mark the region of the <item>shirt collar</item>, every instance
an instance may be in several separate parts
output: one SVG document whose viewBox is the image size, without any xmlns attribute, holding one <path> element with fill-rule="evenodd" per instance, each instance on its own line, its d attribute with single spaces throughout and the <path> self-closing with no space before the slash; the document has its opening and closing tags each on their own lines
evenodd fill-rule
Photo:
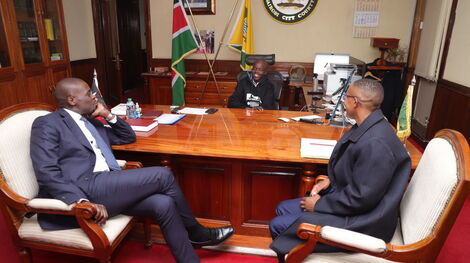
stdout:
<svg viewBox="0 0 470 263">
<path fill-rule="evenodd" d="M 64 108 L 63 108 L 76 122 L 80 121 L 82 117 L 83 116 L 71 110 Z"/>
<path fill-rule="evenodd" d="M 367 130 L 378 122 L 386 118 L 384 116 L 380 109 L 377 109 L 368 116 L 363 122 L 360 126 L 355 125 L 353 130 L 352 128 L 350 135 L 348 139 L 351 141 L 355 142 L 359 140 L 359 139 Z"/>
</svg>

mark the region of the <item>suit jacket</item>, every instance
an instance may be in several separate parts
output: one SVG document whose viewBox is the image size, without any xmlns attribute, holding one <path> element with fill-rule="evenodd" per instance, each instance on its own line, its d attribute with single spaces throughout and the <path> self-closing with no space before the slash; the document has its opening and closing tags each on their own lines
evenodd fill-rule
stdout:
<svg viewBox="0 0 470 263">
<path fill-rule="evenodd" d="M 387 241 L 391 240 L 399 218 L 399 205 L 410 175 L 411 161 L 408 153 L 395 134 L 395 132 L 380 110 L 376 110 L 359 126 L 352 127 L 338 142 L 333 152 L 328 165 L 328 176 L 332 184 L 327 192 L 319 199 L 314 208 L 314 212 L 305 212 L 283 233 L 275 240 L 271 246 L 274 250 L 280 253 L 285 253 L 302 241 L 295 236 L 296 228 L 300 223 L 305 222 L 323 226 L 327 225 L 344 228 L 374 236 Z"/>
<path fill-rule="evenodd" d="M 30 153 L 34 169 L 39 186 L 39 192 L 38 197 L 43 198 L 52 198 L 61 200 L 67 204 L 71 204 L 87 196 L 83 189 L 87 182 L 89 177 L 93 175 L 93 170 L 96 159 L 94 152 L 89 142 L 76 123 L 72 118 L 65 110 L 61 110 L 39 117 L 33 122 L 31 134 Z M 109 123 L 110 127 L 106 127 L 99 120 L 87 118 L 96 128 L 102 137 L 109 145 L 116 144 L 125 144 L 134 142 L 136 138 L 135 134 L 131 127 L 124 121 L 118 118 L 115 124 Z M 40 225 L 44 228 L 51 229 L 57 229 L 57 227 L 49 226 L 40 223 L 45 223 L 41 218 L 49 218 L 45 221 L 61 221 L 50 219 L 52 217 L 41 214 L 39 218 Z M 70 222 L 64 222 L 66 226 Z"/>
</svg>

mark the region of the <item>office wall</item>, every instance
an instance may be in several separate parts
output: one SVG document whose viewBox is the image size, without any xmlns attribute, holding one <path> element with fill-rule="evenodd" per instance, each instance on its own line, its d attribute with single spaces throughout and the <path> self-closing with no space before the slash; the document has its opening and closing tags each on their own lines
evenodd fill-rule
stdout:
<svg viewBox="0 0 470 263">
<path fill-rule="evenodd" d="M 252 0 L 255 53 L 276 53 L 276 61 L 313 62 L 313 55 L 318 52 L 348 53 L 355 57 L 368 62 L 379 56 L 379 50 L 370 47 L 370 39 L 352 38 L 352 28 L 355 0 L 319 0 L 315 11 L 303 22 L 293 25 L 287 25 L 277 22 L 271 18 L 264 8 L 262 0 Z M 408 47 L 410 38 L 416 0 L 381 0 L 380 21 L 377 36 L 399 38 L 401 46 Z M 172 1 L 162 0 L 150 0 L 151 25 L 152 29 L 152 50 L 154 58 L 171 58 L 171 50 Z M 217 45 L 219 42 L 231 10 L 236 0 L 216 0 L 216 15 L 199 15 L 194 17 L 199 29 L 210 29 L 215 30 Z M 239 54 L 223 46 L 218 59 L 235 60 L 239 59 Z M 203 54 L 193 54 L 188 58 L 197 59 L 204 59 Z"/>
<path fill-rule="evenodd" d="M 456 17 L 451 39 L 448 56 L 446 62 L 446 66 L 443 78 L 447 80 L 470 88 L 470 80 L 464 72 L 468 72 L 470 68 L 470 36 L 468 27 L 470 24 L 470 16 L 467 15 L 470 13 L 470 1 L 464 0 L 459 0 L 456 12 Z"/>
<path fill-rule="evenodd" d="M 73 61 L 92 58 L 96 58 L 96 51 L 94 33 L 91 0 L 63 0 L 64 15 L 70 56 L 70 60 Z"/>
</svg>

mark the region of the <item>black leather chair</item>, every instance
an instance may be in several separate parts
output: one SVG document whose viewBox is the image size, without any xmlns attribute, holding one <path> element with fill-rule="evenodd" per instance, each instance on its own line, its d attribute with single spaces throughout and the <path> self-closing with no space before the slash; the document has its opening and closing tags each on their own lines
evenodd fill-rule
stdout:
<svg viewBox="0 0 470 263">
<path fill-rule="evenodd" d="M 282 91 L 283 83 L 284 85 L 284 80 L 282 74 L 276 71 L 270 71 L 267 73 L 267 77 L 274 87 L 275 108 L 279 110 L 280 108 L 279 103 Z M 269 65 L 273 65 L 275 62 L 275 54 L 270 54 L 266 55 L 262 54 L 255 54 L 251 55 L 247 55 L 246 60 L 247 65 L 253 65 L 255 61 L 260 60 L 265 60 Z M 245 71 L 240 71 L 237 76 L 237 82 L 239 82 L 248 76 Z"/>
</svg>

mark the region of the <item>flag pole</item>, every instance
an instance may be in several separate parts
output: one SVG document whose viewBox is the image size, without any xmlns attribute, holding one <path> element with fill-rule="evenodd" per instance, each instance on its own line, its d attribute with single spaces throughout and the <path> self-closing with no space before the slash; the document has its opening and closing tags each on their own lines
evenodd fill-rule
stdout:
<svg viewBox="0 0 470 263">
<path fill-rule="evenodd" d="M 209 69 L 210 73 L 213 77 L 215 85 L 217 90 L 218 96 L 222 105 L 224 104 L 221 96 L 220 93 L 219 87 L 214 73 L 212 65 L 209 60 L 205 49 L 204 47 L 203 51 L 205 58 L 209 66 Z M 188 2 L 188 0 L 184 0 L 190 12 L 190 16 L 200 41 L 200 43 L 202 43 L 202 39 L 200 35 L 199 30 L 193 16 L 192 10 Z M 199 101 L 200 104 L 202 100 L 202 96 L 201 99 Z"/>
<path fill-rule="evenodd" d="M 236 8 L 239 2 L 239 0 L 237 0 L 234 5 L 232 9 L 227 22 L 224 30 L 219 42 L 215 56 L 213 60 L 212 61 L 212 66 L 214 66 L 218 56 L 224 40 L 229 26 Z M 201 95 L 201 99 L 204 96 L 210 76 L 208 75 L 206 78 L 205 84 L 202 91 Z"/>
</svg>

